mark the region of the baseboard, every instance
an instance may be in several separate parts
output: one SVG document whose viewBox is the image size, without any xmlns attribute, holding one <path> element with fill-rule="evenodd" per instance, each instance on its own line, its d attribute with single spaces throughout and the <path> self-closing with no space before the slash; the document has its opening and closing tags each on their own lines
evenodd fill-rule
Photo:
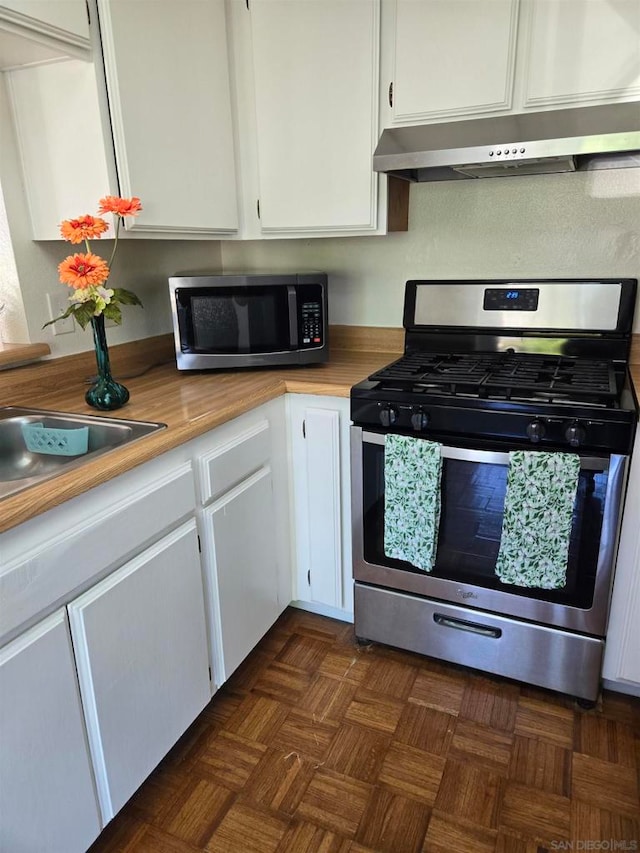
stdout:
<svg viewBox="0 0 640 853">
<path fill-rule="evenodd" d="M 632 683 L 614 681 L 607 679 L 603 679 L 602 682 L 603 687 L 608 690 L 640 698 L 640 685 L 636 685 Z"/>
<path fill-rule="evenodd" d="M 293 600 L 290 606 L 313 613 L 349 623 L 353 623 L 353 612 L 325 605 L 297 600 Z"/>
</svg>

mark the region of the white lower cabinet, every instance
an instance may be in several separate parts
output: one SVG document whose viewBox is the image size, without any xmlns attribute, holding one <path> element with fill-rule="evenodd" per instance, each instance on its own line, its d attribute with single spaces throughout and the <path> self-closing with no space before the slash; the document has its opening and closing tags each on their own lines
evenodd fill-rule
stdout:
<svg viewBox="0 0 640 853">
<path fill-rule="evenodd" d="M 285 401 L 281 396 L 89 492 L 0 535 L 0 852 L 14 853 L 82 853 L 135 792 L 213 696 L 212 679 L 219 687 L 256 645 L 291 600 L 288 461 Z"/>
<path fill-rule="evenodd" d="M 195 521 L 191 519 L 68 605 L 83 702 L 101 809 L 105 823 L 111 819 L 141 784 L 211 698 L 205 622 L 205 609 Z"/>
<path fill-rule="evenodd" d="M 217 670 L 219 683 L 227 679 L 250 652 L 275 621 L 283 609 L 278 600 L 277 550 L 273 487 L 270 467 L 261 468 L 254 474 L 203 511 L 202 516 L 205 548 L 217 581 L 217 620 L 219 633 Z"/>
<path fill-rule="evenodd" d="M 290 545 L 287 436 L 284 397 L 272 401 L 220 427 L 198 441 L 195 460 L 200 506 L 198 513 L 202 543 L 202 557 L 208 601 L 214 683 L 217 687 L 224 683 L 269 629 L 291 600 Z"/>
<path fill-rule="evenodd" d="M 195 480 L 186 444 L 0 535 L 0 851 L 12 853 L 83 853 L 211 698 L 203 584 L 195 519 Z"/>
<path fill-rule="evenodd" d="M 329 615 L 348 620 L 352 620 L 353 600 L 351 565 L 350 480 L 349 469 L 349 399 L 300 395 L 289 395 L 295 548 L 297 592 L 295 596 L 299 605 Z"/>
<path fill-rule="evenodd" d="M 64 607 L 0 650 L 0 850 L 12 853 L 82 853 L 99 834 L 101 826 L 83 720 L 70 636 Z"/>
</svg>

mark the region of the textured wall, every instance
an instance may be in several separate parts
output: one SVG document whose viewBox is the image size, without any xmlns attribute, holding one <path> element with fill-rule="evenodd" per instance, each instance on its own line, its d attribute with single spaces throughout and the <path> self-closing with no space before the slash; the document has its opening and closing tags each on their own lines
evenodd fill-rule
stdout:
<svg viewBox="0 0 640 853">
<path fill-rule="evenodd" d="M 238 242 L 221 244 L 224 269 L 313 269 L 326 271 L 330 276 L 330 319 L 332 323 L 383 326 L 401 326 L 404 282 L 411 278 L 445 278 L 574 277 L 623 276 L 640 278 L 640 168 L 587 173 L 473 180 L 412 185 L 408 232 L 384 237 Z M 640 307 L 636 313 L 635 329 L 640 332 Z"/>
</svg>

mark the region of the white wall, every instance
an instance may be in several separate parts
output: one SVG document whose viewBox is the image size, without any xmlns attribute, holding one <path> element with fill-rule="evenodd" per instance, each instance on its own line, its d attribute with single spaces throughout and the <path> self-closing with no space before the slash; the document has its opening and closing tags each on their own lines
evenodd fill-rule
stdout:
<svg viewBox="0 0 640 853">
<path fill-rule="evenodd" d="M 14 341 L 25 341 L 28 337 L 27 323 L 19 287 L 19 281 L 9 233 L 9 229 L 2 190 L 0 185 L 0 343 L 10 343 Z"/>
<path fill-rule="evenodd" d="M 640 278 L 640 168 L 587 173 L 472 180 L 412 185 L 410 200 L 409 231 L 381 237 L 233 242 L 222 243 L 222 260 L 225 271 L 237 269 L 322 270 L 329 274 L 330 323 L 337 324 L 383 326 L 401 326 L 404 282 L 412 278 L 531 278 L 620 276 Z M 640 333 L 640 306 L 635 315 L 635 330 Z"/>
</svg>

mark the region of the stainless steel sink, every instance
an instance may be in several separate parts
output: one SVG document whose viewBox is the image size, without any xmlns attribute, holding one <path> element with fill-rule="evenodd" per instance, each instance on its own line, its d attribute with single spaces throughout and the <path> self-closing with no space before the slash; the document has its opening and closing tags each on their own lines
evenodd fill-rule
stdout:
<svg viewBox="0 0 640 853">
<path fill-rule="evenodd" d="M 0 407 L 0 498 L 13 494 L 83 464 L 115 448 L 137 440 L 158 430 L 166 428 L 166 424 L 81 415 L 35 409 L 12 407 Z M 21 427 L 31 424 L 41 424 L 48 429 L 75 429 L 88 426 L 88 446 L 85 454 L 68 456 L 42 452 L 32 452 L 27 448 Z"/>
</svg>

